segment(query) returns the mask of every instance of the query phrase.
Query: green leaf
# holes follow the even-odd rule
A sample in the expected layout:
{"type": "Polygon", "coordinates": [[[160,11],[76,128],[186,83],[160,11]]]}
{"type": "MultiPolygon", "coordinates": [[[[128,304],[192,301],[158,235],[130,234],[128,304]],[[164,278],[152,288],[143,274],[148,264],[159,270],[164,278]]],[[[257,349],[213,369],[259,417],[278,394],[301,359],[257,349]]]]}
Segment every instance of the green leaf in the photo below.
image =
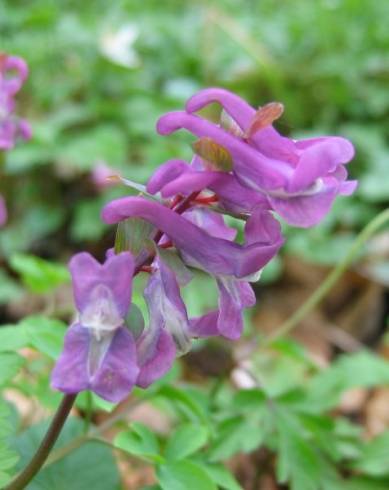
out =
{"type": "Polygon", "coordinates": [[[48,261],[36,256],[24,254],[15,254],[10,259],[10,264],[13,269],[20,274],[25,285],[34,293],[47,293],[60,285],[70,281],[70,275],[68,270],[64,265],[48,261]]]}
{"type": "Polygon", "coordinates": [[[42,315],[33,315],[23,319],[19,327],[23,328],[29,345],[39,351],[45,354],[52,359],[56,360],[61,352],[62,351],[64,338],[66,331],[66,326],[62,321],[46,317],[42,315]]]}
{"type": "Polygon", "coordinates": [[[18,372],[21,366],[24,364],[25,360],[22,356],[12,352],[4,352],[0,354],[0,386],[4,385],[8,381],[14,377],[18,372]]]}
{"type": "Polygon", "coordinates": [[[226,467],[220,464],[203,464],[201,465],[215,483],[219,486],[227,490],[243,490],[234,477],[227,469],[226,467]]]}
{"type": "Polygon", "coordinates": [[[6,274],[4,270],[0,270],[0,304],[5,304],[11,301],[19,299],[23,293],[23,288],[14,280],[6,274]]]}
{"type": "MultiPolygon", "coordinates": [[[[77,490],[84,490],[90,488],[94,490],[104,490],[120,488],[120,478],[111,449],[99,442],[90,441],[77,448],[58,461],[43,468],[28,486],[28,490],[64,490],[68,489],[77,490]]],[[[19,470],[25,466],[35,452],[38,445],[41,441],[50,421],[47,421],[31,427],[15,438],[14,445],[21,457],[18,467],[19,470]]],[[[84,424],[79,420],[71,417],[66,422],[55,448],[56,449],[68,444],[75,438],[83,434],[84,424]]]]}
{"type": "Polygon", "coordinates": [[[261,423],[261,413],[258,409],[256,412],[252,412],[248,418],[240,417],[233,417],[222,422],[217,430],[217,435],[210,447],[209,452],[209,461],[221,461],[227,459],[237,453],[243,452],[248,453],[259,447],[262,443],[265,435],[263,418],[261,423]]]}
{"type": "Polygon", "coordinates": [[[144,457],[157,462],[161,461],[161,457],[159,455],[159,443],[154,433],[146,426],[135,421],[131,426],[131,429],[126,431],[121,432],[115,437],[114,442],[115,447],[124,450],[132,455],[144,457]]]}
{"type": "Polygon", "coordinates": [[[195,424],[185,424],[178,428],[169,438],[165,450],[165,457],[169,460],[183,459],[192,454],[205,445],[208,439],[208,431],[206,427],[195,424]]]}
{"type": "Polygon", "coordinates": [[[10,478],[10,473],[13,468],[18,460],[18,455],[8,447],[8,443],[7,439],[14,429],[14,428],[8,419],[9,414],[9,410],[5,403],[0,399],[0,487],[3,488],[10,478]]]}
{"type": "Polygon", "coordinates": [[[21,348],[25,347],[28,343],[26,333],[24,329],[19,325],[12,325],[8,326],[2,326],[0,329],[0,352],[13,351],[19,350],[21,348]]]}
{"type": "Polygon", "coordinates": [[[81,132],[72,133],[71,137],[66,138],[62,138],[61,144],[58,145],[58,159],[66,164],[74,166],[83,170],[90,170],[98,161],[103,161],[107,162],[114,167],[119,167],[123,165],[126,159],[126,149],[127,145],[124,134],[117,126],[101,124],[95,128],[88,129],[81,132]]]}
{"type": "Polygon", "coordinates": [[[163,490],[217,490],[217,487],[208,474],[199,464],[188,460],[179,460],[160,465],[157,469],[157,478],[163,490]]]}
{"type": "Polygon", "coordinates": [[[389,476],[389,432],[388,430],[366,443],[362,448],[361,453],[356,462],[353,463],[353,468],[359,470],[368,475],[375,476],[389,476]]]}
{"type": "Polygon", "coordinates": [[[204,409],[197,399],[195,395],[191,393],[187,390],[170,385],[163,385],[158,392],[158,394],[164,397],[171,403],[173,402],[178,404],[178,406],[183,408],[190,418],[191,418],[195,421],[200,421],[206,425],[208,423],[208,419],[204,409]]]}
{"type": "Polygon", "coordinates": [[[357,387],[371,387],[389,384],[389,362],[372,353],[366,351],[363,351],[352,354],[345,354],[341,356],[328,368],[322,371],[311,379],[305,402],[307,406],[317,407],[321,410],[329,409],[337,405],[343,392],[349,389],[357,387]]]}
{"type": "Polygon", "coordinates": [[[292,490],[318,490],[322,487],[327,489],[326,484],[330,489],[330,484],[338,479],[337,475],[334,469],[320,454],[316,447],[309,442],[306,438],[306,434],[303,427],[293,413],[278,407],[275,412],[275,419],[278,436],[278,442],[277,477],[278,481],[282,483],[289,482],[292,490]]]}

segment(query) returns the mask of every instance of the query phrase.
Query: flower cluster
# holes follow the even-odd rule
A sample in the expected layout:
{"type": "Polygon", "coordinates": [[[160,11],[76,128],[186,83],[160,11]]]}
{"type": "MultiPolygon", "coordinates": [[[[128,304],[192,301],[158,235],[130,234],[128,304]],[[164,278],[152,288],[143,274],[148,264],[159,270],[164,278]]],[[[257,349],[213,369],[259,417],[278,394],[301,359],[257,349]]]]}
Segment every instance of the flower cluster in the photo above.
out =
{"type": "Polygon", "coordinates": [[[262,268],[276,255],[283,243],[280,225],[274,215],[278,214],[291,225],[306,227],[316,224],[326,215],[337,194],[351,194],[356,186],[356,181],[346,181],[347,173],[344,166],[353,156],[353,148],[350,142],[340,137],[326,137],[296,141],[281,136],[271,125],[283,112],[282,104],[271,103],[256,111],[240,98],[226,90],[214,88],[201,91],[187,102],[186,111],[169,113],[161,117],[157,124],[158,133],[167,134],[184,127],[199,138],[193,145],[195,154],[190,164],[181,160],[170,160],[158,168],[147,183],[145,196],[121,198],[108,203],[102,211],[102,219],[111,225],[135,218],[149,224],[149,232],[139,253],[133,254],[126,250],[116,254],[111,249],[103,266],[86,253],[76,255],[70,263],[76,304],[80,316],[67,332],[64,350],[53,372],[52,386],[66,393],[76,393],[85,389],[91,389],[107,400],[118,402],[128,394],[134,385],[146,387],[167,372],[176,356],[189,351],[193,338],[219,335],[232,340],[240,338],[243,326],[242,310],[255,304],[255,296],[250,283],[258,280],[262,268]],[[213,277],[219,292],[218,308],[198,318],[189,318],[180,288],[192,279],[191,269],[200,269],[213,277]],[[149,326],[143,329],[133,324],[131,297],[132,279],[142,270],[150,275],[144,295],[149,311],[149,326]],[[193,113],[214,102],[224,107],[221,120],[218,125],[193,113]],[[245,222],[243,243],[237,243],[236,230],[225,223],[225,215],[231,215],[245,222]]]}
{"type": "MultiPolygon", "coordinates": [[[[18,119],[13,113],[15,105],[15,95],[21,88],[28,75],[28,69],[24,60],[18,57],[12,56],[0,52],[0,151],[5,151],[13,148],[17,138],[29,139],[31,136],[31,130],[28,122],[22,119],[18,119]]],[[[5,224],[7,217],[7,211],[4,200],[0,194],[0,226],[5,224]]]]}
{"type": "Polygon", "coordinates": [[[15,105],[14,97],[21,88],[28,75],[28,70],[27,65],[23,59],[5,54],[0,53],[0,150],[8,150],[14,148],[15,140],[19,137],[28,140],[31,136],[31,130],[28,122],[22,119],[18,119],[13,113],[15,105]]]}

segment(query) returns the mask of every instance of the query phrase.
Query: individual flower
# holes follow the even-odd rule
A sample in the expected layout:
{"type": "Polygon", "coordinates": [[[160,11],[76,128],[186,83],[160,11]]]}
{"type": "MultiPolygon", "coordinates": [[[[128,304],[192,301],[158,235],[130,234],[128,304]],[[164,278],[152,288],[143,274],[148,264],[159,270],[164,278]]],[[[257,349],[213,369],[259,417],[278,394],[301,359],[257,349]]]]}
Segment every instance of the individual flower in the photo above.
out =
{"type": "Polygon", "coordinates": [[[272,123],[282,112],[282,105],[273,103],[257,111],[237,96],[223,89],[211,88],[202,91],[192,97],[186,105],[186,112],[172,112],[161,117],[157,124],[157,129],[160,134],[168,134],[182,128],[186,129],[200,138],[208,138],[228,151],[233,160],[233,173],[242,185],[265,196],[273,209],[291,225],[306,227],[311,226],[319,222],[328,212],[337,194],[349,195],[354,191],[357,185],[356,181],[347,181],[347,172],[344,166],[355,156],[352,144],[344,138],[331,136],[295,141],[282,136],[273,128],[272,123]],[[219,102],[230,118],[230,126],[226,129],[193,114],[211,102],[219,102]]]}
{"type": "Polygon", "coordinates": [[[128,197],[114,200],[103,208],[102,216],[104,221],[111,224],[130,217],[138,217],[150,222],[165,234],[178,250],[187,265],[204,270],[215,278],[220,294],[218,316],[209,317],[205,320],[198,319],[189,323],[192,333],[201,336],[214,334],[214,327],[209,324],[210,318],[216,318],[217,332],[231,339],[239,337],[243,326],[242,317],[242,309],[255,304],[255,297],[248,280],[253,279],[268,261],[277,253],[283,242],[278,222],[268,212],[261,209],[255,210],[245,225],[245,245],[240,245],[233,242],[234,234],[231,229],[225,226],[221,216],[199,209],[180,215],[159,203],[150,201],[141,197],[128,197]]]}
{"type": "Polygon", "coordinates": [[[190,349],[191,343],[189,331],[189,323],[185,305],[181,297],[177,279],[173,271],[161,260],[157,259],[153,264],[154,270],[145,289],[144,294],[149,311],[150,323],[137,342],[137,347],[140,370],[137,383],[140,387],[145,388],[169,370],[177,354],[184,354],[190,349]]]}
{"type": "Polygon", "coordinates": [[[81,253],[74,256],[69,265],[72,276],[75,303],[78,311],[78,318],[66,333],[63,351],[54,368],[51,383],[53,388],[69,394],[89,389],[108,401],[117,403],[126,397],[136,382],[139,373],[135,341],[133,336],[125,325],[125,318],[130,307],[134,261],[130,253],[126,252],[111,257],[102,265],[87,253],[81,253]]]}
{"type": "Polygon", "coordinates": [[[15,103],[14,98],[15,94],[19,91],[27,77],[28,73],[27,65],[23,59],[5,54],[0,54],[0,150],[8,150],[13,148],[15,144],[15,140],[20,137],[28,140],[31,136],[30,126],[25,120],[19,119],[13,114],[15,103]]]}

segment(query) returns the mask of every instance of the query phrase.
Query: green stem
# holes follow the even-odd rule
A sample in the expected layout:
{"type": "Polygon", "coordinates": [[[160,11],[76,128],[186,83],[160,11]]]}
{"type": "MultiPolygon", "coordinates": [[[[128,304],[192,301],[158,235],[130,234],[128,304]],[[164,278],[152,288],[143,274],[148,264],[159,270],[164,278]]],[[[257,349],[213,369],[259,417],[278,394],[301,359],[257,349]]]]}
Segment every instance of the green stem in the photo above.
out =
{"type": "Polygon", "coordinates": [[[92,393],[88,390],[86,393],[86,404],[84,422],[84,434],[87,434],[89,430],[91,424],[93,407],[92,393]]]}
{"type": "Polygon", "coordinates": [[[39,471],[45,462],[61,431],[73,405],[77,395],[65,395],[62,400],[47,431],[45,436],[35,454],[28,465],[5,487],[5,490],[23,490],[39,471]]]}
{"type": "Polygon", "coordinates": [[[69,454],[77,449],[85,443],[89,441],[94,440],[117,423],[125,419],[129,413],[144,401],[144,400],[138,400],[132,401],[130,405],[126,407],[126,409],[109,417],[103,424],[90,430],[88,434],[81,435],[75,438],[67,444],[53,451],[45,463],[44,467],[48,466],[67,456],[69,454]]]}
{"type": "Polygon", "coordinates": [[[389,208],[383,211],[379,214],[370,222],[366,226],[359,234],[346,255],[340,263],[332,270],[321,284],[303,304],[282,324],[270,335],[265,340],[263,346],[268,345],[275,340],[290,333],[308,313],[322,301],[349,266],[352,264],[361,248],[374,233],[389,220],[389,208]]]}

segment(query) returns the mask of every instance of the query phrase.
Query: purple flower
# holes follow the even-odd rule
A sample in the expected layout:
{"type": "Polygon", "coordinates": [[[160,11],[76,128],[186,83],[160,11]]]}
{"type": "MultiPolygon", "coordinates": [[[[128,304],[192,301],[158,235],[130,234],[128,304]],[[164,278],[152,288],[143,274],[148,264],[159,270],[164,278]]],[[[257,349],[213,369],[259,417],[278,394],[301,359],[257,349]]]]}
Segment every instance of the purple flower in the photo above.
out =
{"type": "MultiPolygon", "coordinates": [[[[245,229],[245,245],[239,245],[231,241],[235,235],[235,231],[225,226],[222,216],[204,209],[189,210],[181,216],[160,204],[140,197],[136,198],[129,197],[113,201],[104,207],[102,214],[103,220],[108,223],[115,223],[129,217],[140,217],[153,224],[167,235],[174,244],[187,264],[205,271],[215,277],[219,290],[219,309],[216,314],[189,322],[189,330],[193,336],[215,335],[215,331],[230,339],[235,339],[239,337],[243,328],[242,309],[255,304],[255,295],[248,283],[277,252],[283,242],[278,222],[267,211],[255,210],[247,222],[245,229]]],[[[181,324],[185,325],[188,319],[181,317],[181,324]]],[[[179,312],[181,307],[176,307],[174,311],[179,312]]]]}
{"type": "Polygon", "coordinates": [[[144,294],[149,309],[150,323],[148,329],[144,331],[137,344],[140,372],[137,383],[140,387],[145,388],[169,370],[177,353],[184,354],[190,349],[191,343],[189,332],[189,322],[185,306],[181,297],[178,283],[174,273],[162,260],[158,259],[154,263],[155,271],[151,275],[144,294]]]}
{"type": "Polygon", "coordinates": [[[26,121],[16,118],[13,114],[15,103],[14,98],[15,94],[19,91],[27,77],[28,73],[28,69],[26,64],[23,59],[16,57],[0,53],[0,150],[8,150],[14,148],[15,140],[19,137],[27,139],[31,138],[31,130],[29,125],[26,121]]]}
{"type": "Polygon", "coordinates": [[[221,238],[213,237],[183,217],[159,203],[150,201],[142,197],[125,197],[110,202],[103,208],[102,217],[106,223],[113,224],[130,217],[139,217],[153,224],[170,238],[182,255],[188,265],[202,269],[214,275],[224,275],[242,278],[258,272],[278,251],[283,242],[278,222],[266,211],[259,210],[252,215],[246,224],[246,242],[243,246],[221,238]],[[255,233],[251,232],[255,229],[255,233]]]}
{"type": "Polygon", "coordinates": [[[196,156],[191,165],[182,160],[170,160],[166,162],[158,168],[149,180],[147,186],[147,191],[152,194],[160,192],[163,198],[168,198],[179,194],[187,196],[193,192],[200,191],[208,189],[216,194],[223,208],[229,211],[237,213],[250,213],[253,209],[258,207],[269,208],[268,200],[264,195],[241,185],[237,179],[233,174],[225,172],[206,170],[200,158],[196,156]]]}
{"type": "Polygon", "coordinates": [[[273,119],[279,114],[279,105],[275,104],[277,114],[272,117],[271,110],[261,110],[257,111],[237,96],[223,89],[214,88],[201,91],[189,100],[186,107],[187,112],[173,112],[161,117],[157,124],[157,129],[160,134],[168,134],[179,129],[184,128],[201,138],[211,138],[214,142],[228,150],[233,159],[233,173],[242,185],[266,196],[272,208],[289,223],[293,225],[307,227],[318,223],[328,212],[337,194],[349,195],[356,189],[356,181],[346,181],[347,175],[344,165],[354,157],[353,145],[346,139],[339,137],[325,137],[296,141],[281,136],[272,126],[273,119]],[[229,131],[197,116],[192,114],[212,102],[219,102],[231,118],[234,126],[233,131],[229,131]]]}
{"type": "Polygon", "coordinates": [[[89,253],[81,253],[74,256],[69,264],[72,276],[75,302],[78,312],[78,319],[68,330],[65,338],[64,349],[53,370],[51,383],[53,388],[66,393],[76,393],[89,389],[108,401],[119,402],[127,396],[136,382],[139,372],[134,338],[124,324],[124,319],[130,306],[131,298],[132,278],[134,270],[134,262],[130,253],[124,253],[111,257],[102,266],[89,253]]]}

